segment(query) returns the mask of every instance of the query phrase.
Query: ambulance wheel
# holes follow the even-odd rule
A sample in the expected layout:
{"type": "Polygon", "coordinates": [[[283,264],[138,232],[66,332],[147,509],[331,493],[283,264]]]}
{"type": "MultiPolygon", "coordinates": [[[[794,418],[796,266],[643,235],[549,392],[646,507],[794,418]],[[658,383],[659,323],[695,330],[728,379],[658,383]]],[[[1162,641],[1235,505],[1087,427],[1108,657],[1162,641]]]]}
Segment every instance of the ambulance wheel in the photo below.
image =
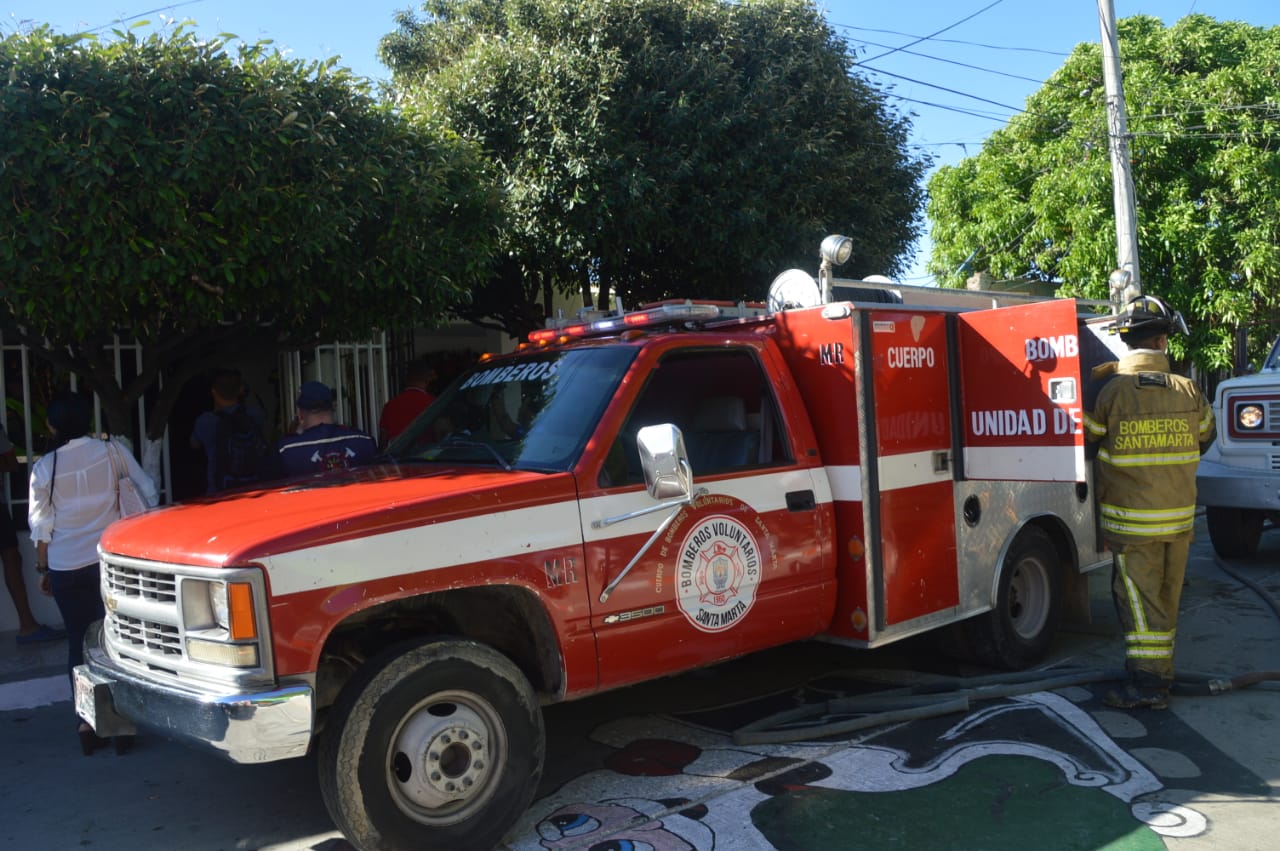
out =
{"type": "Polygon", "coordinates": [[[1056,549],[1046,533],[1036,527],[1027,527],[1017,536],[1005,558],[1001,572],[995,609],[964,623],[976,659],[990,668],[1022,669],[1037,661],[1048,651],[1061,620],[1063,588],[1061,560],[1056,549]]]}
{"type": "Polygon", "coordinates": [[[1206,521],[1210,538],[1213,548],[1218,555],[1225,558],[1240,558],[1252,556],[1256,553],[1266,517],[1262,511],[1238,508],[1215,507],[1211,506],[1206,508],[1206,521]]]}
{"type": "Polygon", "coordinates": [[[402,645],[380,656],[346,686],[331,710],[318,746],[318,768],[322,796],[331,817],[347,839],[359,849],[491,849],[511,826],[523,814],[537,787],[543,766],[546,731],[533,688],[511,661],[491,648],[464,639],[402,645]]]}

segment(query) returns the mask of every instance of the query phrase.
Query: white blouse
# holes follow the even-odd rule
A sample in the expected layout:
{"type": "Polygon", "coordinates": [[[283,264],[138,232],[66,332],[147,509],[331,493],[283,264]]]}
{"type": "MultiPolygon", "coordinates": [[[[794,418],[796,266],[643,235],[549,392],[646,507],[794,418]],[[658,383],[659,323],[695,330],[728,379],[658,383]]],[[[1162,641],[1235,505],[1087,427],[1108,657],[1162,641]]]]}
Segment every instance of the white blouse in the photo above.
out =
{"type": "MultiPolygon", "coordinates": [[[[37,460],[30,473],[29,516],[30,535],[33,543],[48,542],[49,567],[53,570],[72,570],[98,562],[97,546],[100,536],[107,526],[119,518],[116,475],[105,440],[80,436],[37,460]],[[52,480],[56,456],[56,480],[52,480]]],[[[113,440],[116,461],[134,482],[147,505],[151,507],[158,503],[158,493],[153,481],[124,446],[113,440]]]]}

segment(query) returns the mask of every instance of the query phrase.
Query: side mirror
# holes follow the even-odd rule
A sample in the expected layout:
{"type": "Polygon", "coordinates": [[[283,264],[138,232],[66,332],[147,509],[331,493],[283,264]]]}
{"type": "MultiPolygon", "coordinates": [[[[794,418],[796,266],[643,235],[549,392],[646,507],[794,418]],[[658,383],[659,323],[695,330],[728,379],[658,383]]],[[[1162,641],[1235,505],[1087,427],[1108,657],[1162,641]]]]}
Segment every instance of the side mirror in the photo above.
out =
{"type": "Polygon", "coordinates": [[[637,434],[637,444],[648,493],[655,499],[662,500],[675,498],[688,499],[693,485],[691,472],[681,430],[672,424],[659,424],[641,428],[637,434]]]}

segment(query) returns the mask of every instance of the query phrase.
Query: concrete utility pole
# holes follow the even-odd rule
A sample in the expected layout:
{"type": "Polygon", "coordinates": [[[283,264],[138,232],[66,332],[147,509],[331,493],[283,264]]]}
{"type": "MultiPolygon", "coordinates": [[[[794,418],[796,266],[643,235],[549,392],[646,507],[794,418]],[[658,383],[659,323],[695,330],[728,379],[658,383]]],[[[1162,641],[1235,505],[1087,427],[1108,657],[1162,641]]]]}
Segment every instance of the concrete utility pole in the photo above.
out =
{"type": "Polygon", "coordinates": [[[1117,271],[1110,276],[1111,300],[1118,310],[1130,298],[1141,293],[1136,225],[1136,202],[1131,170],[1125,101],[1113,0],[1098,0],[1106,100],[1109,147],[1112,169],[1117,251],[1117,271]]]}

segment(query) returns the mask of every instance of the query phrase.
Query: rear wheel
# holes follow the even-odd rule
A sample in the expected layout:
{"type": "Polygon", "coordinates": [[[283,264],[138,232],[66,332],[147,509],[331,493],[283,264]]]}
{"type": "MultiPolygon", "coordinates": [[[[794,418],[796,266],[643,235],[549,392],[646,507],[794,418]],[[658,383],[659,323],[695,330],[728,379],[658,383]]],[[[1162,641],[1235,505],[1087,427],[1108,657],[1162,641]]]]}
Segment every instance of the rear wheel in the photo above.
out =
{"type": "Polygon", "coordinates": [[[1264,512],[1258,510],[1209,506],[1206,510],[1206,521],[1211,542],[1216,553],[1224,558],[1241,558],[1251,556],[1257,551],[1265,520],[1264,512]]]}
{"type": "Polygon", "coordinates": [[[1024,668],[1041,658],[1048,651],[1061,620],[1063,582],[1060,556],[1046,533],[1036,527],[1027,527],[1018,535],[1006,556],[1000,574],[996,605],[992,611],[964,622],[964,628],[976,660],[990,667],[1017,669],[1024,668]]]}
{"type": "Polygon", "coordinates": [[[326,806],[339,829],[358,849],[491,849],[527,807],[541,776],[545,746],[543,720],[531,686],[510,660],[492,649],[469,641],[453,640],[402,646],[375,661],[346,687],[332,709],[318,748],[320,784],[326,806]]]}

